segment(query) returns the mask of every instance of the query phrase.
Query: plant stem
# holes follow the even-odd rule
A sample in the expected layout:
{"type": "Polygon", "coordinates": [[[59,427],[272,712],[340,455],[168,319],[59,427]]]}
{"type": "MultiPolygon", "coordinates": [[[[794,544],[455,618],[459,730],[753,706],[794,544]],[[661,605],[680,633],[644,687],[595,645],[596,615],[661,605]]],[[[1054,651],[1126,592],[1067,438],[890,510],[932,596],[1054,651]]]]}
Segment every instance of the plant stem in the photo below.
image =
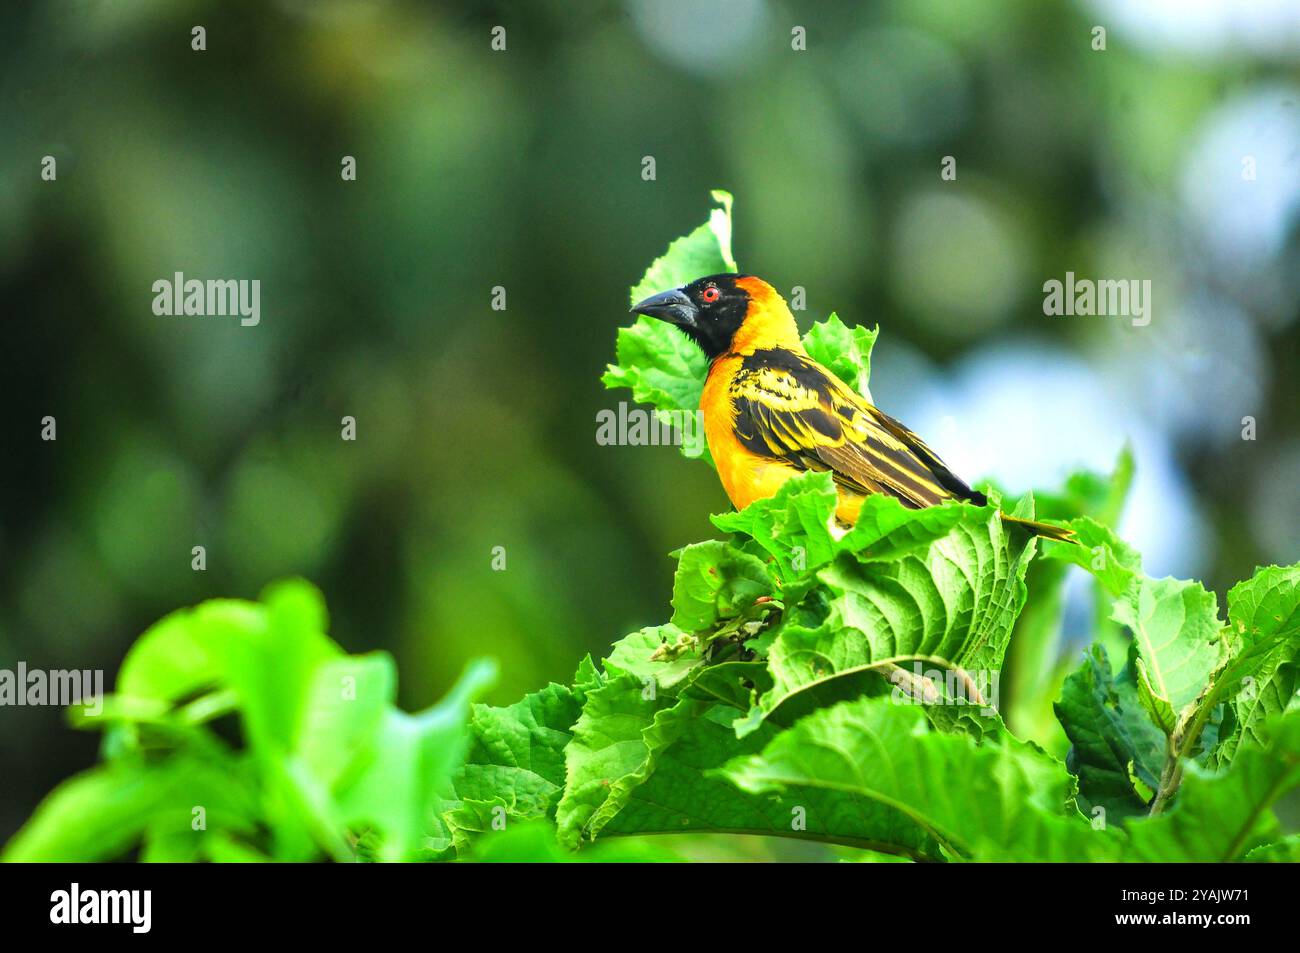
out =
{"type": "Polygon", "coordinates": [[[1183,760],[1195,745],[1213,708],[1217,703],[1218,692],[1211,691],[1183,730],[1177,731],[1169,738],[1166,760],[1156,795],[1153,799],[1149,814],[1153,816],[1162,813],[1177,792],[1183,776],[1183,760]]]}
{"type": "Polygon", "coordinates": [[[1151,806],[1149,814],[1153,816],[1160,814],[1175,794],[1181,782],[1182,774],[1182,763],[1171,739],[1165,763],[1160,780],[1158,789],[1151,806]]]}

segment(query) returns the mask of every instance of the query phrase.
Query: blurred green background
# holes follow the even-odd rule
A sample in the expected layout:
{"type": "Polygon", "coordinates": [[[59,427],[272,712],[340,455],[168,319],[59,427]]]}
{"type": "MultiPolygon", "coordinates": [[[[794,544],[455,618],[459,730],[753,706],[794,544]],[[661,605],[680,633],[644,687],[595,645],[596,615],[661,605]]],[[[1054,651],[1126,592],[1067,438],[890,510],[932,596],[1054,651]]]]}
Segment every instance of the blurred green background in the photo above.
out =
{"type": "MultiPolygon", "coordinates": [[[[871,382],[876,401],[924,435],[958,472],[1018,490],[1055,487],[1077,465],[1105,471],[1128,439],[1139,471],[1123,532],[1145,555],[1149,573],[1199,577],[1221,592],[1259,564],[1300,559],[1300,330],[1300,3],[911,0],[873,4],[794,4],[774,0],[484,3],[118,0],[9,6],[0,17],[0,287],[4,305],[4,497],[0,535],[0,667],[115,669],[130,640],[167,611],[214,595],[254,596],[268,580],[301,573],[325,590],[335,637],[351,652],[384,647],[398,657],[404,706],[431,704],[474,654],[502,661],[494,703],[571,674],[580,656],[668,615],[673,548],[715,534],[706,516],[729,505],[709,468],[666,447],[600,447],[595,414],[627,397],[599,385],[632,285],[668,242],[705,220],[713,186],[736,194],[735,252],[742,269],[808,292],[803,327],[834,309],[848,322],[882,326],[871,382]],[[261,280],[261,322],[153,315],[153,281],[185,276],[261,280]],[[1152,321],[1043,315],[1044,281],[1078,277],[1152,280],[1152,321]],[[207,547],[208,571],[191,571],[192,546],[207,547]],[[57,442],[39,440],[43,416],[57,418],[57,442]],[[340,440],[342,416],[357,418],[357,441],[340,440]],[[40,180],[43,156],[57,158],[57,181],[40,180]],[[340,179],[342,156],[356,157],[357,181],[340,179]],[[957,180],[940,180],[942,157],[956,157],[957,180]],[[193,25],[206,27],[207,51],[191,50],[193,25]],[[807,29],[807,51],[791,50],[792,27],[807,29]],[[495,25],[506,27],[506,52],[489,48],[495,25]],[[507,310],[491,310],[493,287],[507,288],[507,310]],[[656,158],[656,181],[642,180],[642,157],[656,158]],[[1257,440],[1241,439],[1245,416],[1257,419],[1257,440]],[[506,571],[492,570],[494,546],[505,547],[506,571]],[[1106,50],[1094,51],[1094,26],[1106,27],[1106,50]]],[[[93,761],[96,737],[70,731],[57,708],[0,709],[0,841],[55,783],[93,761]]],[[[690,851],[766,856],[775,848],[703,838],[690,851]]],[[[1063,645],[1086,641],[1086,613],[1067,613],[1063,645]]]]}

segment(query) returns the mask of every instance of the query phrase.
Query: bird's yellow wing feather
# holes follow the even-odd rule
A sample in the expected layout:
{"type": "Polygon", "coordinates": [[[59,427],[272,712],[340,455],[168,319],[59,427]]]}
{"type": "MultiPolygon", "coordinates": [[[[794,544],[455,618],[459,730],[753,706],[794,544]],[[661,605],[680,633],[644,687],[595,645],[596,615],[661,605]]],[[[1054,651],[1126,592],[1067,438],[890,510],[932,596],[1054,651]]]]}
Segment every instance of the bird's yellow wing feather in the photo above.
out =
{"type": "Polygon", "coordinates": [[[759,350],[745,357],[732,379],[729,392],[735,414],[736,437],[752,453],[781,459],[803,469],[830,470],[841,487],[864,494],[886,492],[912,507],[933,505],[953,497],[983,503],[983,497],[957,478],[922,440],[897,421],[879,411],[809,356],[786,349],[759,350]]]}

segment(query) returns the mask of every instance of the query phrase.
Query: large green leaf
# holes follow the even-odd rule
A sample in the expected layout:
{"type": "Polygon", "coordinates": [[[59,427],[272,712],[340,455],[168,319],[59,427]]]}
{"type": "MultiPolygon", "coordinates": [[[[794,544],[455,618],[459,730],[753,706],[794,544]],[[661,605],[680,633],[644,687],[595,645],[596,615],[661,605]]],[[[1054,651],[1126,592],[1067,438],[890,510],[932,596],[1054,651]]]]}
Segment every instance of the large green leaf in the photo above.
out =
{"type": "Polygon", "coordinates": [[[1093,830],[1072,805],[1072,780],[1062,765],[1039,750],[1004,736],[999,743],[978,744],[968,736],[931,731],[921,709],[879,698],[848,701],[812,714],[776,736],[759,754],[735,758],[721,773],[740,788],[755,795],[804,787],[833,791],[896,808],[937,839],[953,858],[996,860],[1076,860],[1115,857],[1121,842],[1111,830],[1093,830]]]}
{"type": "Polygon", "coordinates": [[[266,625],[250,629],[226,645],[227,669],[224,682],[238,697],[245,733],[254,752],[265,757],[276,757],[294,747],[301,729],[317,668],[328,660],[342,657],[342,651],[325,635],[326,617],[322,596],[315,588],[298,579],[271,585],[261,597],[266,613],[266,625]]]}
{"type": "Polygon", "coordinates": [[[1078,545],[1048,541],[1043,548],[1045,556],[1075,563],[1092,573],[1101,587],[1115,598],[1110,618],[1129,629],[1137,650],[1135,663],[1140,700],[1154,723],[1168,736],[1172,736],[1197,715],[1197,702],[1205,693],[1211,677],[1225,661],[1227,654],[1220,625],[1216,597],[1197,582],[1168,578],[1156,580],[1142,574],[1140,556],[1107,527],[1087,516],[1070,520],[1078,545]]]}
{"type": "Polygon", "coordinates": [[[482,799],[506,793],[512,798],[514,811],[522,815],[546,814],[557,802],[565,780],[564,748],[572,737],[571,730],[581,714],[586,689],[552,684],[512,705],[500,708],[475,705],[471,724],[472,742],[464,765],[456,776],[455,790],[463,797],[482,799]]]}
{"type": "Polygon", "coordinates": [[[959,521],[943,536],[923,548],[884,562],[845,551],[815,575],[829,603],[825,619],[817,626],[786,622],[767,648],[773,685],[750,716],[736,726],[741,733],[751,730],[799,693],[869,670],[920,662],[927,671],[934,668],[957,674],[965,699],[996,707],[996,681],[1009,636],[1025,598],[1024,575],[1034,550],[1034,540],[1005,532],[995,507],[959,506],[959,521]]]}
{"type": "Polygon", "coordinates": [[[814,839],[881,850],[918,859],[941,860],[942,855],[934,839],[896,807],[841,791],[812,787],[792,787],[777,793],[753,794],[739,789],[717,773],[730,759],[755,754],[779,735],[778,729],[770,725],[741,740],[730,727],[735,711],[719,704],[701,709],[679,706],[662,715],[650,736],[660,747],[654,755],[654,771],[629,789],[620,809],[604,826],[603,834],[726,832],[814,839]]]}
{"type": "Polygon", "coordinates": [[[211,600],[198,606],[173,612],[146,630],[127,652],[117,678],[116,691],[122,696],[171,702],[213,685],[225,678],[227,671],[227,646],[264,630],[267,624],[265,608],[258,604],[235,600],[211,600]]]}
{"type": "Polygon", "coordinates": [[[349,656],[328,660],[317,669],[308,693],[301,729],[296,745],[296,755],[319,783],[327,787],[346,782],[357,770],[362,770],[386,711],[395,697],[397,680],[395,662],[387,653],[375,653],[365,656],[349,656]]]}
{"type": "Polygon", "coordinates": [[[784,585],[829,562],[840,548],[829,527],[837,504],[837,495],[830,472],[808,472],[788,480],[772,497],[755,500],[742,510],[711,516],[714,525],[727,532],[742,533],[752,538],[762,550],[775,560],[777,577],[784,585]]]}
{"type": "Polygon", "coordinates": [[[732,757],[757,751],[778,734],[770,725],[741,741],[730,726],[736,709],[691,697],[676,698],[647,691],[642,679],[621,674],[590,694],[567,751],[568,783],[557,811],[558,837],[568,848],[601,835],[700,831],[737,832],[813,838],[900,852],[911,856],[941,859],[934,841],[904,815],[888,806],[818,789],[800,790],[778,798],[746,794],[712,773],[732,757]]]}

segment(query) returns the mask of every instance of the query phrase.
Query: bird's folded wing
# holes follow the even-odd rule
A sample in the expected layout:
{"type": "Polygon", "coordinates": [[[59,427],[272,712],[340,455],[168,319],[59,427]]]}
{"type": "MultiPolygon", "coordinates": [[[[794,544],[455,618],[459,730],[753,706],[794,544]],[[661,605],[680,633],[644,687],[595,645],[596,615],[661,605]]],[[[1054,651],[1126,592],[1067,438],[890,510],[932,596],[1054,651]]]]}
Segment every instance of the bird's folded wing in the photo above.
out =
{"type": "Polygon", "coordinates": [[[930,506],[954,497],[983,503],[983,497],[957,478],[919,438],[899,422],[877,410],[822,367],[802,355],[784,352],[778,360],[755,361],[736,375],[731,388],[737,438],[753,453],[781,458],[804,469],[831,470],[838,484],[861,493],[887,492],[911,507],[930,506]]]}

